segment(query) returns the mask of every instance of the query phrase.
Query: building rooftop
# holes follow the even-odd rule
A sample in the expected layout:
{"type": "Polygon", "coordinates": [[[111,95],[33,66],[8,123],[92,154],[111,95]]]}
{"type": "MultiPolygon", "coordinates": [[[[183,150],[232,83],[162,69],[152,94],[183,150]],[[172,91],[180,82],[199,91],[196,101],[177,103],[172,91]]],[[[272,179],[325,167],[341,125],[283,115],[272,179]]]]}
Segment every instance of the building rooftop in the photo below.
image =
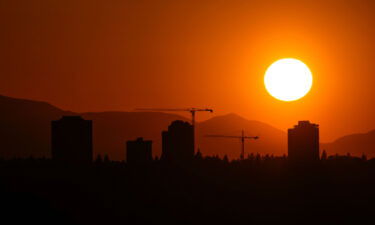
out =
{"type": "Polygon", "coordinates": [[[320,126],[318,124],[310,123],[310,121],[306,120],[301,120],[303,121],[298,121],[298,125],[295,125],[294,128],[305,127],[313,127],[311,126],[316,127],[320,126]]]}
{"type": "Polygon", "coordinates": [[[61,120],[85,120],[80,116],[62,116],[61,120]]]}

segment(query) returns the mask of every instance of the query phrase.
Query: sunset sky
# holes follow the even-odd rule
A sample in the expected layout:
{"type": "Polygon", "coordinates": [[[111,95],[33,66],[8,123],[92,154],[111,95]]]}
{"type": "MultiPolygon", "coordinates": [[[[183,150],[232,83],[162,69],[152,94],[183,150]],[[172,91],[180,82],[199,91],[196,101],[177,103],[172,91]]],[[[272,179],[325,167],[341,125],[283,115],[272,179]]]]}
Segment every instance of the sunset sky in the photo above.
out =
{"type": "MultiPolygon", "coordinates": [[[[283,130],[294,125],[299,120],[309,120],[320,125],[321,141],[331,141],[340,136],[356,132],[366,132],[375,128],[375,1],[327,1],[289,1],[285,0],[275,1],[232,1],[132,0],[61,0],[1,0],[0,5],[0,95],[47,101],[63,109],[81,112],[114,110],[128,111],[138,107],[212,107],[216,116],[234,112],[248,119],[263,121],[283,130]],[[268,94],[263,83],[264,72],[269,65],[278,59],[290,57],[298,59],[309,65],[314,79],[311,91],[302,99],[292,102],[279,101],[268,94]]],[[[198,120],[207,119],[212,115],[203,113],[198,115],[198,120]]]]}

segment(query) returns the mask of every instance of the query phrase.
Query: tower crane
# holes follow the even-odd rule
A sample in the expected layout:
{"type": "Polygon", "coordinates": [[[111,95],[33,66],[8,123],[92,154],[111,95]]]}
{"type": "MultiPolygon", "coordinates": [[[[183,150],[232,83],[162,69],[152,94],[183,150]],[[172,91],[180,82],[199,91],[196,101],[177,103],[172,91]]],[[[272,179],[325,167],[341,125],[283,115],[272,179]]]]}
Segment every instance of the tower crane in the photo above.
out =
{"type": "Polygon", "coordinates": [[[205,108],[197,108],[191,107],[193,108],[138,108],[135,110],[142,111],[186,111],[191,113],[192,120],[191,120],[193,128],[194,148],[195,151],[195,116],[196,112],[208,112],[213,113],[213,109],[205,108]]]}
{"type": "Polygon", "coordinates": [[[205,137],[218,138],[235,138],[240,139],[241,143],[241,150],[240,159],[243,160],[244,160],[245,148],[245,139],[252,139],[256,140],[260,138],[257,136],[245,136],[245,132],[242,129],[241,136],[237,136],[223,135],[205,135],[205,137]]]}

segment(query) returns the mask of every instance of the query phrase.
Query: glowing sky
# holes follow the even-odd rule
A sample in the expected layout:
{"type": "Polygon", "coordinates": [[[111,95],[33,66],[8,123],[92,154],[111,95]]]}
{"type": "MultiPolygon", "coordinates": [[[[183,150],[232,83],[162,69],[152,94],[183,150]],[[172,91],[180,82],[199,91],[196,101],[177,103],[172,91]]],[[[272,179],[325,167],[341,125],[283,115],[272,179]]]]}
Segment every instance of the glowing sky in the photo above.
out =
{"type": "MultiPolygon", "coordinates": [[[[284,130],[304,118],[320,124],[322,141],[329,141],[346,134],[366,131],[375,128],[375,73],[374,69],[375,49],[375,3],[371,1],[234,1],[196,1],[114,0],[110,1],[78,0],[53,1],[3,0],[0,4],[0,94],[47,101],[63,109],[79,111],[130,110],[139,107],[213,107],[217,115],[233,112],[250,119],[263,121],[284,130]],[[309,94],[300,100],[293,102],[278,101],[268,94],[263,85],[264,72],[269,65],[279,58],[297,58],[306,63],[314,75],[314,84],[309,94]]],[[[198,119],[207,119],[208,115],[201,115],[198,119]]]]}

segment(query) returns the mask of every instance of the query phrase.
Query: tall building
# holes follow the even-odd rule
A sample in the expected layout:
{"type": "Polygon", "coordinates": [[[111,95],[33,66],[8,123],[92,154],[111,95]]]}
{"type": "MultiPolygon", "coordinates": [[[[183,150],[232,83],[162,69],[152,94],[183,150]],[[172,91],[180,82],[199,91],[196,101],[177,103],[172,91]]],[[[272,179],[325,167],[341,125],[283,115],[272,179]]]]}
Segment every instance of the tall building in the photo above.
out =
{"type": "Polygon", "coordinates": [[[194,135],[193,126],[187,122],[181,121],[182,120],[177,120],[172,122],[167,131],[162,131],[162,152],[161,159],[169,161],[184,162],[192,160],[194,156],[194,135]]]}
{"type": "Polygon", "coordinates": [[[288,157],[291,161],[298,162],[309,162],[319,160],[319,127],[317,124],[313,124],[308,121],[299,121],[298,124],[293,127],[295,128],[288,129],[288,157]]]}
{"type": "Polygon", "coordinates": [[[135,140],[126,142],[126,159],[127,163],[132,164],[144,164],[152,161],[152,141],[144,140],[142,139],[144,138],[138,138],[135,140]]]}
{"type": "Polygon", "coordinates": [[[79,116],[63,116],[60,120],[52,121],[51,124],[51,136],[52,140],[51,144],[52,150],[52,158],[59,161],[77,163],[88,163],[92,161],[93,150],[92,149],[92,120],[85,120],[79,116]]]}

